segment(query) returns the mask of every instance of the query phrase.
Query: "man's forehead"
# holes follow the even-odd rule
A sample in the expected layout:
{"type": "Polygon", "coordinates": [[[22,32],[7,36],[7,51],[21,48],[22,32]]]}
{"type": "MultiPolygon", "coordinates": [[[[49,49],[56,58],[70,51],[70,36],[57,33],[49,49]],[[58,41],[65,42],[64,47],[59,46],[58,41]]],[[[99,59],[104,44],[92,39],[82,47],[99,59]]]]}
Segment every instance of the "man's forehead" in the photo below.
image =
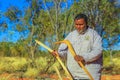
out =
{"type": "Polygon", "coordinates": [[[75,20],[75,22],[79,22],[84,23],[85,21],[83,18],[81,19],[75,20]]]}

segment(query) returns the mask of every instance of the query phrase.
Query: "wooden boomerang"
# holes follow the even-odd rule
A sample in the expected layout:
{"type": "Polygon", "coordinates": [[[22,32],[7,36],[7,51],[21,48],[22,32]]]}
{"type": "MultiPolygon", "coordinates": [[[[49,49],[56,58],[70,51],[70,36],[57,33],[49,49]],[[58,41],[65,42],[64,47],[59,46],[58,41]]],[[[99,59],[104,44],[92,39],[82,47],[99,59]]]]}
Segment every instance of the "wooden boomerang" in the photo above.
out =
{"type": "MultiPolygon", "coordinates": [[[[58,54],[56,57],[56,58],[61,65],[63,69],[64,69],[66,74],[70,77],[70,80],[74,80],[73,79],[71,75],[67,69],[64,65],[59,56],[58,54]]],[[[36,42],[37,43],[46,49],[50,52],[52,53],[54,51],[41,42],[37,40],[35,40],[36,42]]]]}
{"type": "MultiPolygon", "coordinates": [[[[65,40],[61,41],[56,42],[56,44],[65,43],[68,47],[68,48],[73,56],[74,58],[76,55],[76,54],[70,42],[71,41],[65,40]]],[[[90,73],[88,71],[82,63],[81,61],[78,61],[78,63],[83,69],[89,77],[91,80],[94,80],[90,73]]]]}

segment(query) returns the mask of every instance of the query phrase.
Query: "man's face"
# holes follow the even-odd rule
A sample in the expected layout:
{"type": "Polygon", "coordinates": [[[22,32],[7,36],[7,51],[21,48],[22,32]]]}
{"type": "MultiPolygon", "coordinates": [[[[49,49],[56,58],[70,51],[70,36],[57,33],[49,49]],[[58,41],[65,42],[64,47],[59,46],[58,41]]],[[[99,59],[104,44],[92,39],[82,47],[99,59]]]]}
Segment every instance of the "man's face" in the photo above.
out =
{"type": "Polygon", "coordinates": [[[74,21],[75,23],[75,27],[79,33],[81,33],[85,30],[86,26],[86,23],[84,19],[82,18],[74,21]]]}

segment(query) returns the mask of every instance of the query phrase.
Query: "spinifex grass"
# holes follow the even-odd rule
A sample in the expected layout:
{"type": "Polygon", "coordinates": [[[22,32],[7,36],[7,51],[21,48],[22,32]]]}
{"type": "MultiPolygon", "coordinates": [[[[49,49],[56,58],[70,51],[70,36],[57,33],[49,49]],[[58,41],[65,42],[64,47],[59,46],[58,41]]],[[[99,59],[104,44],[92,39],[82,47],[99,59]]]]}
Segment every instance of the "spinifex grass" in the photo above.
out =
{"type": "Polygon", "coordinates": [[[15,57],[1,57],[0,60],[0,70],[1,74],[3,72],[13,72],[20,71],[21,69],[21,71],[25,70],[26,67],[24,66],[27,66],[27,62],[25,58],[15,57]]]}

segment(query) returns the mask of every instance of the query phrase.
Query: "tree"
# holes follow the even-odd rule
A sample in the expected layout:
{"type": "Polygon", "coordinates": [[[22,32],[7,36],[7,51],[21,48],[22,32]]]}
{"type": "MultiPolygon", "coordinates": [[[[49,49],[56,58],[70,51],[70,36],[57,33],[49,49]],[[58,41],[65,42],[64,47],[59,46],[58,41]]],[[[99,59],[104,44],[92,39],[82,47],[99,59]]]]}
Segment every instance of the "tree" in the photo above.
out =
{"type": "MultiPolygon", "coordinates": [[[[113,37],[114,36],[118,35],[120,30],[119,25],[119,14],[120,10],[118,6],[117,8],[115,5],[116,0],[107,1],[109,0],[93,0],[95,1],[87,0],[77,0],[79,1],[74,0],[73,6],[72,4],[70,8],[68,8],[68,4],[66,0],[42,0],[44,1],[38,0],[27,0],[29,4],[29,7],[23,12],[25,12],[24,16],[21,15],[23,15],[20,10],[19,10],[12,6],[12,7],[8,9],[8,10],[5,14],[11,21],[15,22],[16,28],[16,30],[23,34],[20,39],[21,39],[21,42],[24,38],[25,42],[25,45],[28,47],[26,47],[30,54],[32,59],[34,58],[34,53],[35,55],[36,50],[38,50],[38,45],[36,45],[34,40],[37,39],[44,42],[46,41],[48,42],[50,47],[53,48],[57,48],[53,43],[53,42],[61,40],[63,40],[66,34],[67,34],[74,29],[74,20],[73,20],[76,14],[81,13],[85,13],[89,17],[89,21],[88,24],[89,24],[91,28],[98,30],[98,33],[104,38],[108,39],[108,41],[110,41],[109,39],[113,37]],[[24,37],[25,33],[23,32],[26,30],[28,30],[28,36],[25,40],[24,37]],[[63,2],[66,6],[64,8],[61,6],[63,2]],[[46,5],[48,4],[53,4],[50,6],[46,5]],[[43,6],[44,4],[44,8],[43,6]]],[[[111,45],[115,43],[116,39],[113,41],[112,40],[112,44],[110,42],[110,46],[111,45]]]]}

